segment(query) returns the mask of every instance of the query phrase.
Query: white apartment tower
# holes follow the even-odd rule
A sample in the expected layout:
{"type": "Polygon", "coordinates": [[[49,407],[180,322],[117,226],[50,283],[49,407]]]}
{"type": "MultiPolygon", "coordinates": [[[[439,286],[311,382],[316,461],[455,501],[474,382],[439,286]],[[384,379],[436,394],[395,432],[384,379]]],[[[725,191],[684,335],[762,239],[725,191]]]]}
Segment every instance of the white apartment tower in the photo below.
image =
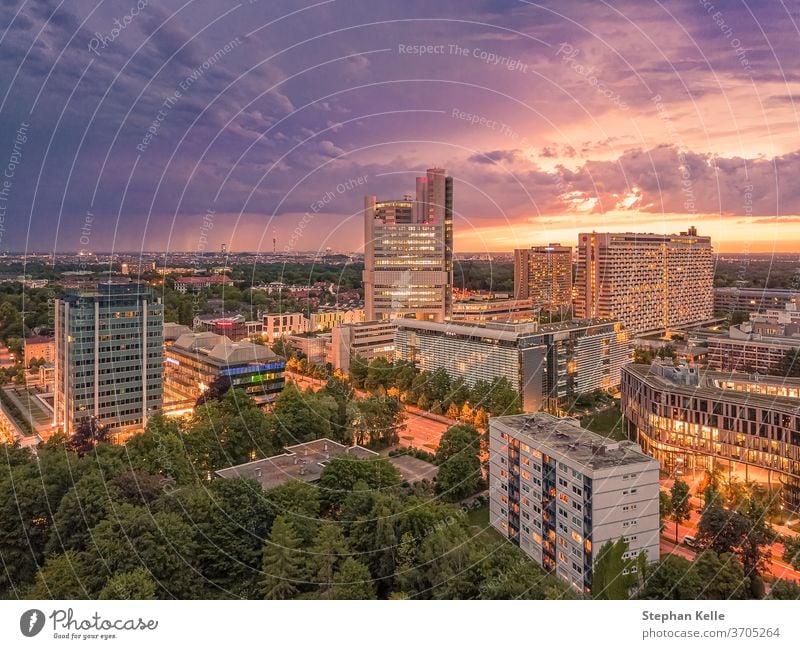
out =
{"type": "Polygon", "coordinates": [[[661,331],[704,321],[713,317],[714,301],[713,290],[714,258],[710,237],[698,235],[693,226],[686,232],[668,235],[631,233],[581,233],[579,237],[574,306],[576,318],[601,317],[621,320],[632,334],[661,331]]]}

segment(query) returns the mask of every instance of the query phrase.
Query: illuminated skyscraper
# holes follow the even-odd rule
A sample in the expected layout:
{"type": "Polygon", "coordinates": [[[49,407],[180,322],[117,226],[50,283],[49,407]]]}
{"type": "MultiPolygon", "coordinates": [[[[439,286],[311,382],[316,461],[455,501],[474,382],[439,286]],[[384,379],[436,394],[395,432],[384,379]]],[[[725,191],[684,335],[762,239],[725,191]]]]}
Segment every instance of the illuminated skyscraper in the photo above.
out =
{"type": "Polygon", "coordinates": [[[710,237],[698,235],[694,227],[685,232],[669,235],[630,233],[581,233],[579,239],[574,308],[576,318],[597,317],[620,319],[632,334],[657,331],[712,319],[714,306],[713,287],[714,261],[710,237]]]}
{"type": "Polygon", "coordinates": [[[545,309],[552,312],[570,308],[572,295],[572,251],[570,247],[555,243],[544,246],[535,246],[530,249],[515,249],[514,283],[516,299],[531,299],[537,310],[545,309]]]}
{"type": "Polygon", "coordinates": [[[363,276],[365,291],[365,316],[367,320],[381,320],[408,316],[423,320],[442,322],[449,317],[452,309],[453,266],[452,262],[453,224],[453,180],[445,174],[445,169],[434,168],[427,171],[427,175],[416,179],[416,200],[407,197],[401,200],[379,201],[373,196],[365,196],[365,267],[363,276]]]}
{"type": "Polygon", "coordinates": [[[143,430],[149,416],[160,409],[162,400],[163,339],[163,306],[145,284],[109,284],[100,284],[95,290],[67,294],[56,300],[55,311],[56,356],[54,402],[55,425],[69,435],[73,433],[78,423],[85,419],[94,419],[115,434],[126,434],[143,430]]]}

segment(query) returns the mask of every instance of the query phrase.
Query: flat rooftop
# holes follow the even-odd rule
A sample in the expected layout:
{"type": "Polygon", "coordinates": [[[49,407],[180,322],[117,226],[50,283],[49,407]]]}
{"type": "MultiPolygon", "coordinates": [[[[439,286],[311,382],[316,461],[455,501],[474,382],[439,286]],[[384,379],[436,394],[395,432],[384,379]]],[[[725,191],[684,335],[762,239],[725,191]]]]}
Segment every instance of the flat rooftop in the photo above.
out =
{"type": "Polygon", "coordinates": [[[651,372],[651,365],[629,364],[624,367],[622,371],[628,371],[652,386],[687,396],[711,399],[724,399],[730,401],[737,401],[744,405],[758,405],[768,408],[778,408],[790,411],[796,414],[800,413],[800,398],[734,389],[724,386],[728,383],[746,384],[765,389],[772,387],[779,389],[791,389],[800,391],[800,378],[791,378],[730,372],[721,372],[709,370],[701,371],[696,384],[688,384],[651,372]]]}
{"type": "Polygon", "coordinates": [[[576,420],[569,418],[559,418],[543,412],[529,414],[495,417],[490,418],[490,424],[499,424],[511,430],[523,442],[527,442],[531,447],[549,455],[565,457],[589,469],[595,470],[657,461],[643,453],[638,445],[629,441],[618,442],[582,428],[576,420]]]}

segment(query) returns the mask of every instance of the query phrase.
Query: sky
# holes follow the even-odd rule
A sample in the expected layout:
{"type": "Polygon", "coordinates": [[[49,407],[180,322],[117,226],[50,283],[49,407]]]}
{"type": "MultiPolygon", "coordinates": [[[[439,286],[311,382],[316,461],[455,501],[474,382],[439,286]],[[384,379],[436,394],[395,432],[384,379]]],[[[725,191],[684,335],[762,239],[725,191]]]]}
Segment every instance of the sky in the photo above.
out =
{"type": "Polygon", "coordinates": [[[0,251],[205,251],[226,244],[231,251],[363,250],[363,195],[395,199],[413,191],[415,177],[437,165],[454,177],[456,252],[496,252],[553,241],[573,245],[582,231],[678,232],[692,225],[710,236],[717,252],[787,252],[800,250],[800,4],[786,0],[575,1],[465,0],[244,0],[240,3],[211,0],[0,0],[0,251]]]}

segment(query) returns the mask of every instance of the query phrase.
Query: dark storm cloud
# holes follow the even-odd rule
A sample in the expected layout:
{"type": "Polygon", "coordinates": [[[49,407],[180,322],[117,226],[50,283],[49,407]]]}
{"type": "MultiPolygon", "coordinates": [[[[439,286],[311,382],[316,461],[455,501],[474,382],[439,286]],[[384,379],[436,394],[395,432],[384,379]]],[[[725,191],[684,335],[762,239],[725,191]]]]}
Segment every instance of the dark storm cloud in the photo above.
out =
{"type": "MultiPolygon", "coordinates": [[[[797,95],[800,66],[795,54],[797,34],[783,3],[718,2],[710,15],[699,3],[581,2],[574,0],[528,3],[515,0],[375,1],[300,2],[288,0],[237,5],[210,0],[149,2],[106,46],[90,52],[89,43],[129,15],[137,0],[4,3],[0,19],[0,97],[8,95],[0,115],[0,163],[21,121],[31,125],[10,201],[15,218],[7,218],[1,249],[74,249],[87,209],[97,216],[93,248],[163,246],[168,239],[190,247],[198,215],[211,208],[226,214],[247,213],[248,227],[291,230],[316,199],[349,178],[368,176],[368,186],[333,200],[326,210],[341,221],[341,247],[358,248],[361,229],[357,217],[364,193],[395,197],[412,190],[414,175],[432,164],[443,164],[459,180],[458,217],[488,224],[499,209],[505,215],[557,214],[572,210],[581,198],[598,200],[596,210],[610,210],[636,186],[639,195],[636,210],[685,211],[682,164],[690,171],[697,212],[770,216],[800,213],[796,186],[797,154],[761,158],[720,154],[712,141],[676,148],[676,138],[699,131],[692,123],[701,102],[721,102],[713,123],[735,122],[726,94],[756,84],[753,94],[769,110],[790,110],[797,95]],[[644,147],[637,119],[653,119],[653,94],[662,96],[679,135],[656,136],[644,147]],[[439,54],[400,54],[399,45],[437,45],[439,54]],[[599,92],[593,77],[630,107],[625,112],[599,92]],[[590,133],[570,132],[576,124],[604,125],[590,133]],[[480,118],[476,124],[452,117],[454,109],[480,118]],[[578,53],[571,60],[558,51],[563,42],[578,53]],[[755,187],[745,207],[742,187],[749,181],[755,187]],[[735,38],[746,52],[747,66],[730,42],[735,38]],[[617,130],[604,134],[607,119],[617,130]]],[[[217,232],[229,237],[234,220],[219,220],[217,232]]]]}

